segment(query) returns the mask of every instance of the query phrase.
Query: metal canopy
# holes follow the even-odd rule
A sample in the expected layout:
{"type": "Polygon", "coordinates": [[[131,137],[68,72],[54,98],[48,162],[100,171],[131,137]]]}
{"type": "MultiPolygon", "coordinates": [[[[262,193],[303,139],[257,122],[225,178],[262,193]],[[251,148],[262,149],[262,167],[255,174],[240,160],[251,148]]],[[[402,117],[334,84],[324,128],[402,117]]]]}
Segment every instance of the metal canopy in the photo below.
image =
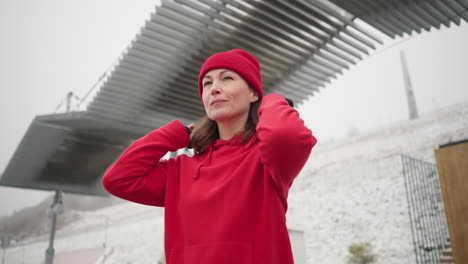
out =
{"type": "Polygon", "coordinates": [[[263,87],[265,94],[278,92],[300,104],[331,79],[362,59],[382,41],[355,21],[357,17],[392,38],[442,25],[448,26],[451,21],[458,24],[461,19],[467,21],[468,0],[420,1],[347,0],[285,1],[209,0],[200,1],[186,0],[163,0],[124,53],[85,111],[36,117],[16,151],[0,180],[1,185],[35,189],[60,190],[68,192],[101,195],[105,193],[100,184],[100,179],[106,168],[110,165],[132,140],[175,119],[187,124],[196,121],[204,112],[198,96],[197,85],[198,71],[204,60],[213,53],[236,48],[244,49],[254,54],[262,64],[263,87]]]}
{"type": "Polygon", "coordinates": [[[1,185],[16,187],[46,190],[60,190],[72,193],[99,195],[105,194],[97,175],[102,175],[106,168],[125,148],[129,143],[129,138],[134,138],[140,135],[134,132],[111,129],[102,125],[82,119],[81,113],[66,114],[64,119],[57,118],[60,115],[39,116],[34,119],[15,152],[0,180],[1,185]]]}
{"type": "Polygon", "coordinates": [[[353,16],[327,2],[308,1],[201,1],[178,0],[164,1],[123,55],[122,59],[87,110],[90,116],[103,117],[120,122],[135,120],[141,123],[151,122],[155,128],[177,118],[184,122],[192,122],[200,117],[204,111],[198,97],[197,86],[198,72],[203,61],[211,54],[235,48],[244,49],[252,53],[261,61],[264,93],[279,92],[299,103],[318,90],[318,88],[359,60],[379,43],[379,39],[354,23],[353,16]]]}
{"type": "Polygon", "coordinates": [[[451,22],[455,23],[456,25],[460,24],[461,19],[468,21],[468,0],[448,0],[444,1],[438,0],[417,0],[407,1],[399,0],[395,1],[377,0],[329,0],[332,2],[358,17],[362,20],[384,33],[390,37],[401,36],[405,33],[410,35],[414,32],[421,33],[422,29],[428,31],[434,27],[438,29],[443,25],[449,27],[451,22]]]}

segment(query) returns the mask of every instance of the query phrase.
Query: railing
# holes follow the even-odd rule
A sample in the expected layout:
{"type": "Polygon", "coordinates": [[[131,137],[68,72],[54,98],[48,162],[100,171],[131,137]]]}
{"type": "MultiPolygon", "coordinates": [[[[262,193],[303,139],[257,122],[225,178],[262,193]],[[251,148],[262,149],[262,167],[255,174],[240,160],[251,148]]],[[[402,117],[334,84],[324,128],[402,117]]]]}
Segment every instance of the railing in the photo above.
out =
{"type": "Polygon", "coordinates": [[[439,179],[435,164],[402,155],[401,157],[409,212],[415,255],[417,264],[438,264],[441,256],[444,245],[449,236],[439,179]]]}

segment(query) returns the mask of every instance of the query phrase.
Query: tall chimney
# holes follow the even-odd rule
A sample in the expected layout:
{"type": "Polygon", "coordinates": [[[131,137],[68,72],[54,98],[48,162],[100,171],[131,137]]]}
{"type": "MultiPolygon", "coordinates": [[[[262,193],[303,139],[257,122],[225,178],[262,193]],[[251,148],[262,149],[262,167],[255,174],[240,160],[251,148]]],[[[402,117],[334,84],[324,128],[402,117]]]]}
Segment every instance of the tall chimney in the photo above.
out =
{"type": "Polygon", "coordinates": [[[411,82],[408,70],[406,61],[406,57],[403,51],[401,49],[400,54],[401,60],[403,73],[405,89],[408,106],[410,120],[412,120],[417,119],[419,115],[418,114],[417,105],[415,99],[414,92],[412,88],[411,82]]]}

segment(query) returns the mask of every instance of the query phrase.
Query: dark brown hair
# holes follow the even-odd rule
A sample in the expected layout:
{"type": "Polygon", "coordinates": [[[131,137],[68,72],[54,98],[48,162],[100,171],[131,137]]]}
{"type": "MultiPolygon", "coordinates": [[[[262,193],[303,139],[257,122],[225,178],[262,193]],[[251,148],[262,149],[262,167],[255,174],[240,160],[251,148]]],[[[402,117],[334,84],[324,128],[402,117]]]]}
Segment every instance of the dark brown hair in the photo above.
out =
{"type": "MultiPolygon", "coordinates": [[[[206,115],[202,117],[197,128],[194,132],[191,139],[191,145],[196,153],[199,154],[204,152],[206,148],[210,145],[216,140],[220,138],[217,123],[216,121],[212,120],[206,115]]],[[[258,122],[258,111],[260,104],[260,99],[255,102],[251,103],[248,118],[245,127],[245,134],[240,142],[243,146],[247,143],[256,131],[256,126],[258,122]]]]}

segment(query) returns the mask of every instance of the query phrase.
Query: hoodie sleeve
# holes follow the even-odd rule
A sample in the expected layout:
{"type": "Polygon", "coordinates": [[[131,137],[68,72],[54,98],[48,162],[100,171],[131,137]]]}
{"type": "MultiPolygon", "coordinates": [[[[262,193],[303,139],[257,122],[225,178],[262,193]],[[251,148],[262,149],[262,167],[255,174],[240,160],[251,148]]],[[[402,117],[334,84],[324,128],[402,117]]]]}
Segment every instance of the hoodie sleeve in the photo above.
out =
{"type": "Polygon", "coordinates": [[[169,151],[173,152],[189,145],[189,137],[185,127],[180,121],[175,120],[164,126],[151,132],[145,136],[137,140],[125,150],[118,160],[107,169],[103,177],[102,182],[104,188],[113,195],[126,200],[147,205],[164,206],[166,183],[168,161],[159,161],[169,151]]]}
{"type": "Polygon", "coordinates": [[[293,180],[299,173],[305,164],[310,154],[313,147],[317,142],[316,138],[312,135],[312,131],[305,126],[303,120],[299,117],[299,113],[293,108],[289,106],[287,101],[280,94],[271,94],[263,97],[259,110],[259,121],[256,127],[260,145],[261,159],[279,189],[286,194],[292,184],[293,180]]]}

